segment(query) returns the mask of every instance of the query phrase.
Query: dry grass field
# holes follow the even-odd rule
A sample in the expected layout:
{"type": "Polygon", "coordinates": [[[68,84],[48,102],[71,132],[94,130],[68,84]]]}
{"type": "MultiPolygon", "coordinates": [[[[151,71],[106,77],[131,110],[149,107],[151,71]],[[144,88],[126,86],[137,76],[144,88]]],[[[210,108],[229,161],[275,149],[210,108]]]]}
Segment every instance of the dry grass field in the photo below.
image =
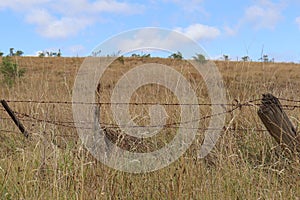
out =
{"type": "MultiPolygon", "coordinates": [[[[16,61],[21,68],[26,68],[25,76],[18,80],[11,89],[2,83],[0,90],[0,98],[7,100],[31,100],[40,102],[8,102],[12,109],[17,112],[19,117],[30,134],[30,138],[26,139],[21,135],[4,110],[0,107],[0,199],[300,199],[300,160],[296,156],[280,150],[274,140],[265,129],[257,114],[258,107],[254,105],[241,108],[226,114],[226,127],[212,152],[204,159],[197,159],[197,153],[200,148],[209,119],[199,121],[199,128],[195,141],[185,154],[172,164],[160,170],[143,174],[132,174],[114,170],[97,161],[83,146],[74,127],[71,104],[58,104],[40,103],[44,101],[72,102],[72,90],[76,74],[84,58],[51,58],[15,57],[16,61]]],[[[280,98],[300,100],[300,65],[284,63],[228,62],[222,61],[215,62],[223,77],[228,103],[243,102],[260,99],[262,94],[271,93],[280,98]]],[[[185,61],[156,58],[125,58],[124,64],[117,60],[110,66],[99,81],[100,85],[98,89],[102,102],[109,102],[114,85],[129,69],[144,63],[161,63],[172,67],[185,76],[196,92],[200,103],[209,103],[206,86],[201,76],[185,61]]],[[[130,101],[137,102],[178,103],[172,92],[162,86],[147,85],[138,89],[130,101]]],[[[136,123],[142,125],[149,124],[149,105],[130,105],[130,111],[136,123]]],[[[160,148],[170,141],[176,132],[176,128],[166,129],[145,145],[152,143],[151,150],[160,148]]],[[[169,116],[168,123],[176,122],[180,116],[180,106],[173,105],[164,107],[169,116]]],[[[101,122],[113,124],[112,114],[107,104],[101,108],[101,122]]],[[[300,124],[300,108],[285,110],[296,127],[300,124]]],[[[200,106],[200,116],[210,115],[211,111],[209,106],[200,106]]],[[[281,101],[284,104],[298,105],[299,103],[281,101]]]]}

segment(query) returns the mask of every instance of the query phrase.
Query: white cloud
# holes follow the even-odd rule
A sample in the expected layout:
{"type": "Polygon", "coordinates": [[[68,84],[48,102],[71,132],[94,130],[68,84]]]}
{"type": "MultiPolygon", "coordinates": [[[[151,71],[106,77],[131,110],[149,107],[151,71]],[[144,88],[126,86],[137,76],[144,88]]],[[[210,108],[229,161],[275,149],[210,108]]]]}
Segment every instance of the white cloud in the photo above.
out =
{"type": "Polygon", "coordinates": [[[296,18],[295,21],[299,27],[300,30],[300,16],[296,18]]]}
{"type": "Polygon", "coordinates": [[[199,11],[206,13],[205,12],[203,8],[203,4],[204,0],[164,0],[164,2],[174,3],[180,6],[184,10],[188,12],[192,12],[199,11]]]}
{"type": "Polygon", "coordinates": [[[44,5],[50,2],[52,0],[11,0],[9,1],[0,1],[0,9],[10,9],[18,11],[24,11],[28,9],[30,9],[36,6],[43,5],[44,5]]]}
{"type": "Polygon", "coordinates": [[[220,31],[218,28],[201,24],[194,24],[184,28],[176,28],[175,30],[182,33],[188,37],[196,41],[202,40],[213,39],[219,36],[220,35],[220,31]]]}
{"type": "Polygon", "coordinates": [[[120,2],[117,0],[102,0],[92,1],[94,2],[87,0],[61,0],[58,4],[54,4],[53,7],[54,10],[62,14],[74,15],[81,14],[89,14],[87,15],[102,13],[106,12],[110,13],[125,14],[134,14],[139,13],[144,9],[142,5],[125,3],[126,2],[120,2]],[[62,6],[64,5],[69,5],[67,6],[62,6]]]}
{"type": "Polygon", "coordinates": [[[44,9],[37,9],[39,10],[34,10],[32,11],[28,14],[27,15],[26,20],[30,23],[32,23],[40,25],[44,24],[55,19],[49,12],[48,14],[48,11],[44,9]]]}
{"type": "Polygon", "coordinates": [[[247,22],[251,23],[254,27],[254,28],[259,29],[263,28],[274,29],[279,21],[283,18],[282,13],[282,5],[273,3],[269,1],[265,0],[262,0],[259,5],[255,5],[251,6],[246,9],[245,14],[244,20],[247,22]]]}
{"type": "Polygon", "coordinates": [[[227,34],[228,35],[232,36],[236,35],[241,28],[241,27],[246,26],[250,26],[253,28],[257,30],[262,29],[272,29],[276,28],[277,24],[284,18],[282,12],[284,10],[285,6],[284,0],[280,1],[282,2],[274,3],[269,0],[258,0],[257,3],[246,8],[244,14],[241,18],[237,23],[237,24],[231,27],[229,26],[225,26],[224,29],[227,34]]]}
{"type": "Polygon", "coordinates": [[[99,49],[101,51],[101,55],[115,55],[116,52],[120,52],[122,54],[129,54],[132,52],[140,51],[145,52],[168,52],[168,53],[180,51],[185,58],[190,58],[197,53],[205,54],[204,50],[194,41],[190,39],[181,33],[177,31],[173,31],[164,29],[154,28],[144,28],[123,33],[120,35],[112,38],[102,45],[99,49]]]}
{"type": "Polygon", "coordinates": [[[122,2],[112,1],[97,1],[92,4],[92,6],[91,10],[95,12],[105,12],[124,13],[129,14],[134,13],[138,13],[140,12],[142,7],[140,6],[134,5],[130,5],[126,3],[122,2]]]}
{"type": "Polygon", "coordinates": [[[90,19],[86,18],[68,17],[63,17],[59,19],[54,16],[53,16],[48,12],[45,10],[35,10],[27,15],[26,20],[28,22],[36,25],[38,33],[45,37],[50,38],[65,38],[69,36],[72,36],[76,34],[81,30],[94,22],[90,19]]]}
{"type": "MultiPolygon", "coordinates": [[[[147,47],[149,51],[153,46],[153,48],[162,46],[166,49],[171,49],[181,43],[184,38],[180,36],[178,35],[180,34],[175,34],[174,35],[172,31],[167,31],[167,33],[164,32],[159,29],[153,28],[146,28],[133,32],[134,35],[122,38],[116,38],[119,40],[114,41],[113,44],[116,45],[117,43],[119,50],[123,50],[126,49],[137,50],[141,47],[147,47]]],[[[144,50],[142,51],[147,50],[147,49],[142,49],[144,50]]]]}
{"type": "Polygon", "coordinates": [[[236,27],[233,28],[228,26],[224,26],[224,30],[227,35],[231,36],[235,36],[237,34],[238,30],[238,28],[236,27]]]}
{"type": "Polygon", "coordinates": [[[64,38],[75,35],[89,26],[97,22],[101,19],[103,13],[126,14],[134,14],[141,13],[144,7],[142,5],[125,3],[117,0],[98,0],[94,1],[86,0],[63,0],[59,1],[43,0],[12,0],[8,1],[0,1],[0,9],[10,9],[23,15],[28,23],[35,25],[38,33],[47,38],[64,38]]]}

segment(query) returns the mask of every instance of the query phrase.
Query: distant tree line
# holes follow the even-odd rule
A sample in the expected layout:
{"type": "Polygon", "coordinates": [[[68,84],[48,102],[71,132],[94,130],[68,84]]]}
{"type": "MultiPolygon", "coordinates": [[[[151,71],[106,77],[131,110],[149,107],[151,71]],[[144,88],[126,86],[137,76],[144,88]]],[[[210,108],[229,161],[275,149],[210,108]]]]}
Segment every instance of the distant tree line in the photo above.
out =
{"type": "Polygon", "coordinates": [[[60,49],[59,48],[58,52],[46,51],[42,51],[38,53],[38,56],[41,57],[61,57],[62,54],[60,49]]]}
{"type": "MultiPolygon", "coordinates": [[[[14,51],[14,48],[10,48],[9,50],[9,54],[6,56],[21,56],[25,53],[21,50],[14,51]]],[[[0,51],[0,56],[1,58],[4,54],[4,53],[0,51]]]]}
{"type": "MultiPolygon", "coordinates": [[[[51,57],[61,57],[62,54],[60,49],[59,48],[58,52],[46,51],[40,51],[38,54],[39,57],[46,57],[44,56],[51,57]]],[[[9,48],[9,53],[5,56],[11,56],[9,57],[16,56],[21,56],[25,53],[21,50],[16,50],[16,52],[14,48],[9,48]]],[[[0,57],[3,57],[4,55],[4,54],[1,50],[0,52],[0,57]]]]}
{"type": "MultiPolygon", "coordinates": [[[[40,51],[38,54],[39,57],[61,57],[62,55],[61,51],[59,48],[57,52],[49,51],[40,51]]],[[[21,56],[25,53],[21,50],[17,50],[16,52],[14,48],[10,48],[9,50],[9,54],[6,56],[21,56]]],[[[197,54],[191,58],[202,63],[206,62],[207,60],[206,56],[202,54],[197,54]]],[[[182,60],[183,56],[181,52],[178,51],[173,53],[167,57],[173,59],[182,60]]],[[[276,60],[272,57],[271,60],[267,54],[263,54],[258,60],[258,61],[265,62],[273,62],[276,60]]],[[[140,54],[134,53],[130,56],[132,57],[139,58],[148,58],[152,56],[149,52],[148,54],[144,53],[140,54]]],[[[240,57],[241,61],[247,62],[251,62],[252,60],[248,55],[240,57]]],[[[223,54],[222,60],[227,61],[233,60],[227,54],[223,54]]],[[[117,51],[119,52],[112,54],[114,55],[107,55],[109,58],[109,56],[113,56],[115,57],[119,55],[121,51],[117,51]]],[[[0,51],[0,56],[1,58],[4,54],[4,53],[0,51]]],[[[119,60],[123,62],[123,57],[119,60]]],[[[236,61],[239,61],[239,58],[237,57],[236,61]]],[[[96,53],[95,55],[92,56],[96,56],[96,53]]]]}
{"type": "MultiPolygon", "coordinates": [[[[267,54],[265,54],[260,58],[259,57],[258,61],[265,62],[265,63],[270,62],[274,62],[275,60],[273,57],[271,60],[267,54]]],[[[248,62],[250,61],[251,63],[252,59],[247,55],[246,56],[242,56],[241,59],[243,62],[248,62]]],[[[225,61],[229,61],[230,59],[228,55],[224,54],[223,57],[223,58],[225,61]]],[[[239,58],[237,58],[237,61],[239,61],[239,58]]]]}

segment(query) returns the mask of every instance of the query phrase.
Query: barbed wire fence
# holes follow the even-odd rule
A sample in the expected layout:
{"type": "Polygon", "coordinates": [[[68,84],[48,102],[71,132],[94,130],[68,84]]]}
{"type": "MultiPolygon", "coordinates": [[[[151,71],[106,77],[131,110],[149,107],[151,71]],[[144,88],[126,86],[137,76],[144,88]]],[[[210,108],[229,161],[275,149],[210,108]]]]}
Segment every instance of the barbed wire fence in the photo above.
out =
{"type": "MultiPolygon", "coordinates": [[[[256,99],[250,100],[243,102],[239,102],[236,98],[232,103],[222,104],[201,103],[197,104],[164,103],[154,102],[131,102],[127,103],[121,102],[114,103],[110,102],[83,102],[61,101],[30,100],[4,100],[8,103],[13,104],[43,104],[66,105],[78,104],[87,105],[95,105],[99,106],[106,105],[130,105],[134,106],[143,105],[152,105],[173,106],[222,106],[227,109],[223,112],[217,113],[213,115],[207,115],[195,120],[200,121],[211,118],[215,116],[224,115],[232,113],[237,110],[241,110],[245,107],[256,108],[262,105],[261,100],[263,99],[256,99]]],[[[138,128],[145,127],[168,128],[178,129],[179,128],[204,130],[213,130],[220,131],[224,130],[229,131],[243,131],[264,132],[268,129],[260,128],[233,128],[224,126],[223,128],[192,128],[180,126],[181,123],[191,123],[191,121],[185,121],[183,122],[179,122],[169,123],[162,125],[136,125],[138,126],[119,125],[108,123],[100,122],[100,126],[113,129],[120,128],[138,128]]],[[[51,120],[37,117],[31,114],[19,112],[20,111],[13,110],[13,112],[21,122],[29,122],[33,124],[40,123],[44,123],[61,127],[74,129],[78,128],[83,129],[92,129],[91,127],[83,126],[89,123],[93,124],[93,121],[89,122],[76,122],[72,120],[61,121],[59,120],[51,120]],[[82,123],[82,127],[77,125],[82,123]]],[[[282,103],[282,108],[285,110],[294,110],[300,108],[300,100],[297,100],[285,98],[277,98],[281,101],[287,103],[282,103]]],[[[0,107],[0,112],[4,113],[0,117],[1,121],[11,121],[11,117],[5,116],[6,109],[0,107]]],[[[3,129],[0,123],[0,132],[11,133],[17,134],[18,132],[14,130],[3,129]]]]}

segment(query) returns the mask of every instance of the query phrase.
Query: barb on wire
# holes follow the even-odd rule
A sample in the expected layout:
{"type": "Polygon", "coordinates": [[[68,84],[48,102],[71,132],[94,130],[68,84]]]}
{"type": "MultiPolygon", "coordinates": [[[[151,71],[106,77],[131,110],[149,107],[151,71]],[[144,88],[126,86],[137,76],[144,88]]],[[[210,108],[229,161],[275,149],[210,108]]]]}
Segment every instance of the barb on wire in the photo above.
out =
{"type": "Polygon", "coordinates": [[[12,130],[0,129],[0,132],[4,132],[9,133],[19,134],[20,133],[12,130]]]}
{"type": "Polygon", "coordinates": [[[300,106],[294,105],[282,105],[282,108],[285,110],[294,110],[298,108],[300,108],[300,106]]]}
{"type": "Polygon", "coordinates": [[[291,102],[298,103],[300,103],[300,100],[296,100],[285,98],[278,98],[279,100],[291,102]]]}
{"type": "Polygon", "coordinates": [[[54,121],[52,120],[40,119],[38,118],[25,113],[15,112],[18,116],[22,116],[22,118],[25,117],[30,119],[22,119],[22,121],[26,120],[31,122],[35,122],[46,123],[59,126],[63,126],[67,128],[75,128],[77,127],[73,126],[62,124],[59,122],[54,121]]]}

